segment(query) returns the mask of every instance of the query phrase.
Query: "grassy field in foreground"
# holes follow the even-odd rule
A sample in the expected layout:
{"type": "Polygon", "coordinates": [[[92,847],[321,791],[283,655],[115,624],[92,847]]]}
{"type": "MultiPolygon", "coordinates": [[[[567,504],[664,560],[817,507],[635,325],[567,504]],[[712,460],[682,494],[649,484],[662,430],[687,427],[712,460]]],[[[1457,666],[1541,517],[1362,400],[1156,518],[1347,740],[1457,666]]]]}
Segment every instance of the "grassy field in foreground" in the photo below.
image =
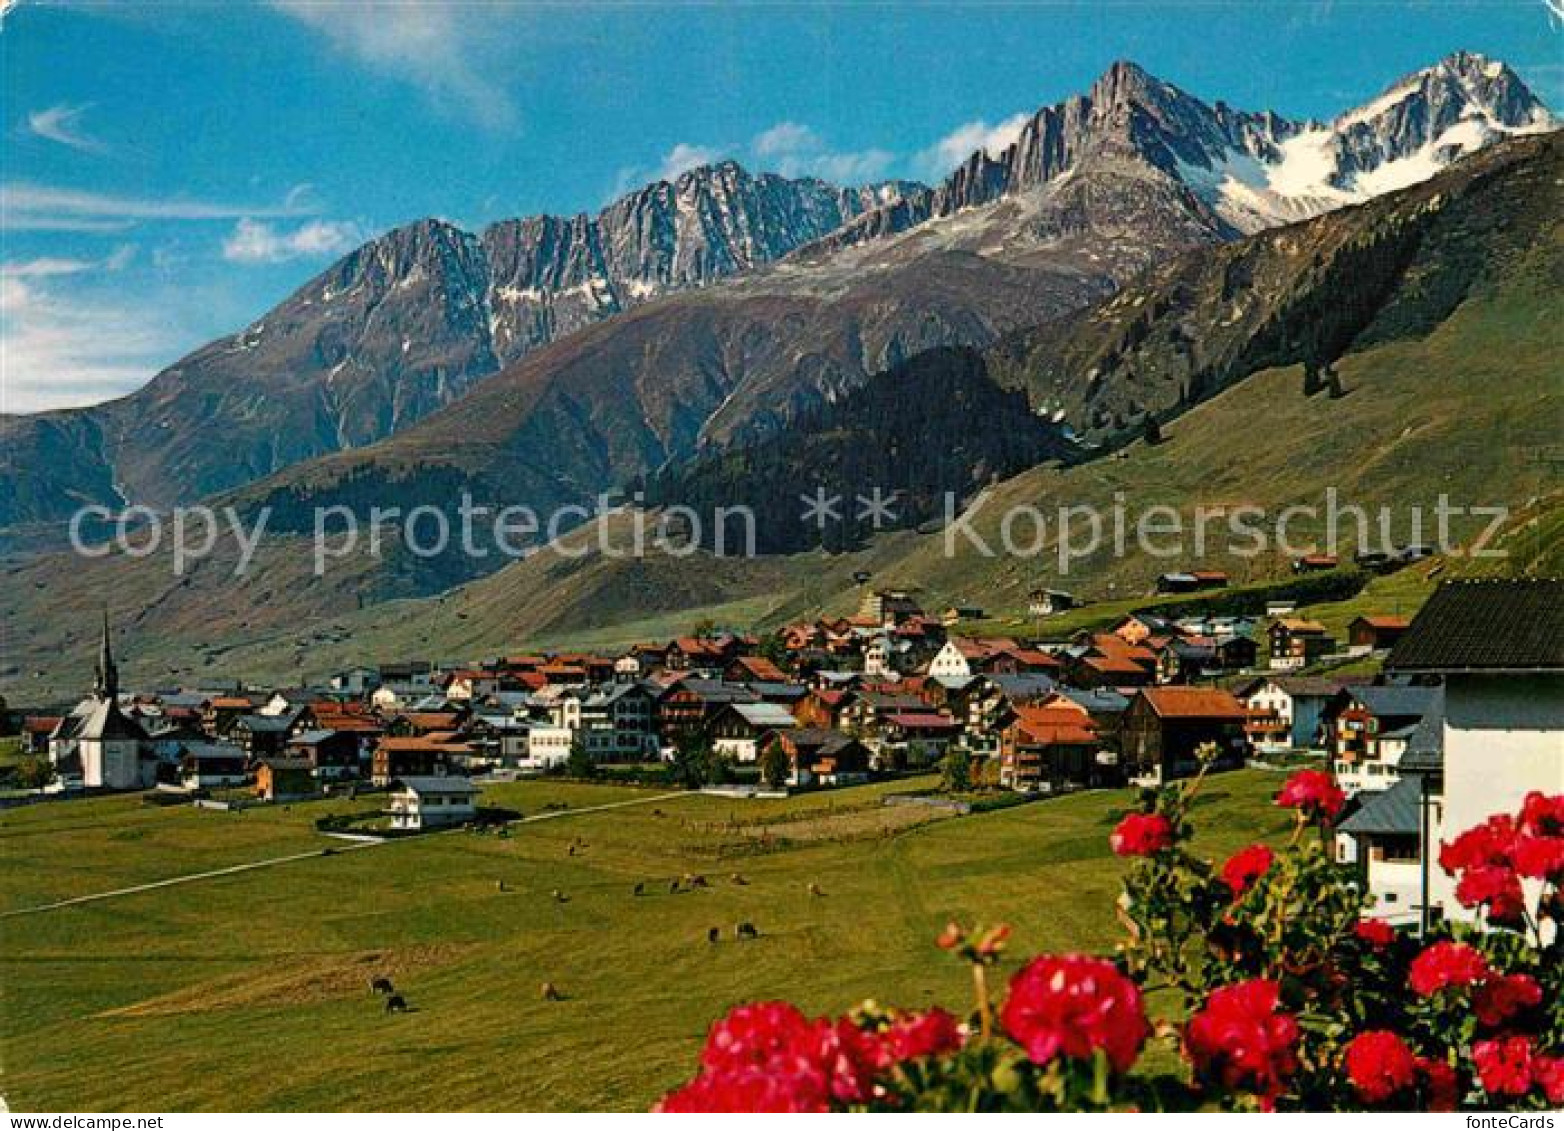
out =
{"type": "MultiPolygon", "coordinates": [[[[931,944],[949,917],[1013,922],[1018,956],[1043,950],[1111,948],[1119,865],[1105,839],[1130,794],[1098,792],[900,829],[882,813],[879,786],[763,803],[544,782],[495,788],[488,800],[535,815],[551,800],[578,808],[626,798],[641,804],[516,826],[508,837],[460,832],[400,842],[0,921],[0,1060],[11,1107],[89,1110],[466,1108],[641,1109],[687,1074],[708,1022],[738,1000],[784,996],[813,1011],[838,1010],[870,995],[896,1003],[965,1005],[966,975],[931,944]],[[368,976],[389,971],[415,1012],[387,1017],[367,990],[368,976]],[[710,889],[669,895],[668,879],[695,871],[710,877],[710,889]],[[734,942],[731,928],[743,919],[760,927],[759,941],[734,942]],[[542,981],[554,981],[567,1000],[541,1001],[542,981]],[[720,944],[707,944],[709,926],[725,928],[720,944]]],[[[124,798],[8,811],[0,820],[0,895],[10,908],[325,844],[308,829],[321,805],[230,814],[148,809],[124,798]]],[[[1278,778],[1247,770],[1213,780],[1199,810],[1197,844],[1217,855],[1286,825],[1268,803],[1278,778]]]]}

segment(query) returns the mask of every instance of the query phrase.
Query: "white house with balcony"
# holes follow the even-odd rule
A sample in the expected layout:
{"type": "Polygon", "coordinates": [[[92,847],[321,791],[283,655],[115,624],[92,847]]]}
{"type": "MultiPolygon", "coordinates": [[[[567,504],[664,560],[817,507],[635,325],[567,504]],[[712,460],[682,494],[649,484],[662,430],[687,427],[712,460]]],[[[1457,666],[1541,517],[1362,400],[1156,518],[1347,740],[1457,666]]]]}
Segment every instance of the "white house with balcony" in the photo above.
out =
{"type": "Polygon", "coordinates": [[[396,831],[421,831],[461,824],[473,819],[477,813],[476,801],[479,791],[467,777],[453,776],[417,776],[400,778],[391,783],[388,798],[392,829],[396,831]]]}

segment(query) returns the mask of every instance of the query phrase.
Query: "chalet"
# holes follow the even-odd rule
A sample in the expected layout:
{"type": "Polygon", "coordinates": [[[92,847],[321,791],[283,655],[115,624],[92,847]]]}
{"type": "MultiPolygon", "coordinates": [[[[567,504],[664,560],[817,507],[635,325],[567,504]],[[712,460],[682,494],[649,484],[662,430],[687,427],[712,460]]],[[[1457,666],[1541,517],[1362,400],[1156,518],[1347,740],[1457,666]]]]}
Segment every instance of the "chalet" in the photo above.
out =
{"type": "MultiPolygon", "coordinates": [[[[1132,613],[1122,618],[1109,630],[1110,634],[1131,645],[1140,645],[1153,636],[1172,634],[1173,627],[1167,620],[1150,614],[1140,613],[1132,613]]],[[[1083,631],[1074,638],[1080,641],[1090,641],[1101,635],[1083,631]]]]}
{"type": "MultiPolygon", "coordinates": [[[[1444,679],[1444,706],[1439,769],[1423,769],[1415,736],[1401,765],[1422,776],[1428,801],[1423,810],[1423,845],[1440,844],[1496,814],[1517,812],[1527,793],[1564,794],[1564,581],[1553,579],[1494,579],[1446,582],[1432,595],[1386,661],[1387,669],[1398,674],[1444,679]]],[[[1471,921],[1474,913],[1453,900],[1453,879],[1439,869],[1425,868],[1429,894],[1423,902],[1448,917],[1471,921]]]]}
{"type": "Polygon", "coordinates": [[[520,768],[530,770],[546,770],[563,765],[568,761],[575,735],[569,728],[539,723],[535,723],[527,727],[525,753],[519,763],[520,768]]]}
{"type": "Polygon", "coordinates": [[[237,744],[251,760],[255,760],[280,754],[294,725],[295,715],[291,712],[281,715],[245,714],[235,719],[228,732],[228,739],[237,744]]]}
{"type": "Polygon", "coordinates": [[[312,767],[308,759],[275,756],[263,759],[256,768],[255,785],[256,797],[269,802],[283,802],[307,799],[319,793],[319,784],[312,771],[312,767]]]}
{"type": "Polygon", "coordinates": [[[1096,725],[1086,710],[1070,700],[1060,698],[1045,705],[1025,705],[1017,707],[1011,719],[1001,732],[999,784],[1017,790],[1051,792],[1070,787],[1099,784],[1106,768],[1097,758],[1102,749],[1096,725]]]}
{"type": "Polygon", "coordinates": [[[1301,574],[1330,571],[1336,569],[1339,563],[1338,558],[1334,555],[1319,553],[1309,553],[1293,559],[1291,566],[1293,573],[1301,574]]]}
{"type": "Polygon", "coordinates": [[[864,689],[852,693],[841,714],[841,725],[843,729],[876,745],[872,739],[879,734],[882,724],[889,716],[899,713],[913,714],[929,710],[926,702],[919,696],[864,689]]]}
{"type": "Polygon", "coordinates": [[[791,765],[789,784],[800,787],[846,785],[868,780],[871,759],[869,750],[859,741],[836,730],[800,727],[772,732],[763,742],[762,752],[775,745],[785,753],[791,765]]]}
{"type": "Polygon", "coordinates": [[[1322,725],[1337,782],[1347,794],[1388,789],[1400,776],[1397,767],[1413,730],[1430,711],[1438,711],[1442,703],[1440,687],[1392,684],[1343,687],[1327,704],[1322,714],[1322,725]]]}
{"type": "Polygon", "coordinates": [[[476,801],[479,791],[469,778],[458,776],[430,776],[408,775],[391,782],[388,796],[392,830],[400,831],[421,831],[457,825],[470,821],[476,816],[476,801]]]}
{"type": "Polygon", "coordinates": [[[792,682],[764,682],[756,681],[744,685],[758,697],[759,701],[778,704],[791,709],[810,694],[810,689],[801,684],[792,682]]]}
{"type": "Polygon", "coordinates": [[[1254,680],[1238,690],[1238,695],[1251,713],[1245,730],[1252,748],[1258,753],[1266,754],[1303,749],[1323,749],[1322,720],[1326,707],[1342,688],[1342,682],[1315,677],[1278,675],[1254,680]]]}
{"type": "Polygon", "coordinates": [[[1158,592],[1173,594],[1185,593],[1224,588],[1230,583],[1226,572],[1207,570],[1165,573],[1158,577],[1156,587],[1158,592]]]}
{"type": "Polygon", "coordinates": [[[751,683],[756,682],[783,683],[787,682],[787,675],[772,661],[762,656],[740,656],[729,662],[723,671],[723,680],[735,683],[751,683]]]}
{"type": "Polygon", "coordinates": [[[287,758],[305,762],[313,775],[322,780],[333,780],[357,777],[360,770],[360,748],[358,736],[348,730],[312,729],[291,736],[283,749],[287,758]]]}
{"type": "Polygon", "coordinates": [[[1149,685],[1154,681],[1155,655],[1148,652],[1144,659],[1126,652],[1116,652],[1112,654],[1084,654],[1073,659],[1068,668],[1067,678],[1070,683],[1080,688],[1114,687],[1137,687],[1149,685]]]}
{"type": "Polygon", "coordinates": [[[1225,671],[1234,671],[1251,668],[1256,665],[1258,654],[1258,646],[1255,640],[1244,631],[1216,632],[1212,639],[1218,668],[1225,671]]]}
{"type": "Polygon", "coordinates": [[[1196,750],[1209,743],[1217,746],[1219,767],[1240,765],[1246,753],[1244,728],[1249,714],[1244,704],[1226,690],[1200,687],[1166,686],[1141,689],[1130,702],[1121,722],[1120,741],[1126,770],[1147,780],[1163,782],[1192,774],[1198,767],[1196,750]]]}
{"type": "Polygon", "coordinates": [[[911,617],[922,615],[922,610],[912,595],[914,591],[905,589],[879,589],[866,594],[860,604],[857,619],[866,625],[877,626],[899,623],[911,617]]]}
{"type": "Polygon", "coordinates": [[[657,701],[657,726],[662,744],[675,745],[680,739],[703,731],[712,715],[724,706],[730,704],[759,702],[759,698],[747,687],[716,680],[685,677],[667,687],[657,701]]]}
{"type": "Polygon", "coordinates": [[[715,640],[701,637],[681,637],[672,642],[667,648],[664,659],[664,666],[674,671],[701,670],[718,670],[731,658],[728,650],[715,640]]]}
{"type": "Polygon", "coordinates": [[[787,709],[775,704],[759,702],[730,702],[715,712],[707,723],[706,731],[716,752],[741,764],[757,761],[762,741],[773,732],[796,728],[799,722],[787,709]]]}
{"type": "Polygon", "coordinates": [[[468,702],[479,699],[500,689],[502,677],[497,673],[480,669],[460,668],[442,674],[437,684],[448,699],[457,702],[468,702]]]}
{"type": "Polygon", "coordinates": [[[433,686],[433,665],[427,660],[410,660],[385,663],[381,663],[378,670],[380,682],[384,684],[404,684],[421,687],[427,690],[433,686]]]}
{"type": "Polygon", "coordinates": [[[1065,591],[1043,588],[1032,589],[1028,596],[1027,614],[1031,617],[1036,618],[1054,616],[1079,606],[1082,602],[1074,595],[1065,591]]]}
{"type": "Polygon", "coordinates": [[[375,784],[384,786],[398,777],[442,775],[450,771],[455,756],[468,753],[469,749],[465,744],[437,741],[428,736],[388,736],[379,739],[374,751],[372,763],[372,779],[375,784]]]}
{"type": "Polygon", "coordinates": [[[580,700],[579,730],[588,755],[593,762],[636,762],[657,757],[660,746],[656,728],[657,698],[651,690],[639,683],[609,683],[580,700]]]}
{"type": "Polygon", "coordinates": [[[1358,616],[1348,626],[1348,636],[1349,654],[1360,655],[1391,648],[1396,644],[1409,628],[1411,621],[1405,617],[1381,614],[1358,616]]]}
{"type": "Polygon", "coordinates": [[[816,688],[811,690],[791,708],[802,728],[839,730],[843,725],[844,712],[850,701],[851,691],[827,688],[816,688]]]}
{"type": "Polygon", "coordinates": [[[960,734],[960,724],[942,715],[923,710],[919,711],[900,711],[884,716],[878,728],[877,741],[871,739],[871,746],[875,747],[880,768],[909,768],[933,765],[942,758],[947,748],[960,734]]]}
{"type": "Polygon", "coordinates": [[[947,628],[964,622],[977,621],[984,619],[985,613],[982,608],[974,605],[953,605],[946,608],[941,615],[940,620],[947,628]]]}
{"type": "Polygon", "coordinates": [[[331,675],[328,680],[328,686],[333,690],[357,697],[361,697],[373,691],[381,682],[381,675],[377,669],[359,666],[342,670],[331,675]]]}
{"type": "Polygon", "coordinates": [[[1409,775],[1382,791],[1370,795],[1364,805],[1342,821],[1337,830],[1339,857],[1343,862],[1358,864],[1361,884],[1372,900],[1369,911],[1374,917],[1401,924],[1416,923],[1423,900],[1422,822],[1424,781],[1419,775],[1409,775]]]}
{"type": "Polygon", "coordinates": [[[1271,622],[1267,630],[1269,645],[1269,667],[1273,670],[1295,670],[1308,666],[1331,652],[1335,644],[1324,626],[1312,621],[1295,617],[1283,617],[1271,622]]]}
{"type": "Polygon", "coordinates": [[[188,744],[182,748],[180,760],[180,775],[182,784],[188,789],[207,789],[244,785],[248,780],[247,757],[238,746],[227,742],[200,742],[188,744]]]}
{"type": "Polygon", "coordinates": [[[203,718],[203,729],[210,738],[226,737],[239,718],[254,713],[259,702],[246,695],[228,694],[211,697],[206,703],[203,718]]]}
{"type": "Polygon", "coordinates": [[[388,716],[385,721],[384,728],[387,735],[395,737],[413,737],[458,729],[465,718],[465,711],[439,710],[397,712],[388,716]]]}
{"type": "Polygon", "coordinates": [[[931,702],[962,724],[966,747],[973,752],[985,755],[997,754],[999,737],[1003,729],[1015,716],[1018,708],[1039,703],[1052,696],[1059,685],[1048,675],[1024,673],[1012,675],[990,675],[978,676],[947,692],[944,696],[930,695],[931,702]]]}

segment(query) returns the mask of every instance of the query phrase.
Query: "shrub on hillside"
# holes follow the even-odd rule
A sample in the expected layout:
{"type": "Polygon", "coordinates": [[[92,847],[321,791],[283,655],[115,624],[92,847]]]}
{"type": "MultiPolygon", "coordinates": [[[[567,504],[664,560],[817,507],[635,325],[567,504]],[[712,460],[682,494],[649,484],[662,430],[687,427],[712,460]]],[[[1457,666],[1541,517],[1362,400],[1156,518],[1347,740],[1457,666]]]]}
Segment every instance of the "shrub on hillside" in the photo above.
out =
{"type": "Polygon", "coordinates": [[[939,1009],[904,1011],[866,1003],[838,1018],[811,1018],[780,1001],[739,1006],[711,1028],[694,1079],[662,1099],[665,1111],[777,1111],[1368,1110],[1543,1109],[1564,1104],[1564,900],[1564,798],[1530,794],[1519,814],[1498,816],[1443,847],[1439,861],[1458,881],[1457,898],[1479,915],[1477,926],[1447,924],[1422,942],[1362,915],[1363,895],[1330,851],[1330,828],[1344,800],[1327,774],[1305,770],[1290,777],[1276,799],[1295,816],[1286,844],[1249,846],[1221,863],[1191,853],[1190,805],[1204,778],[1145,793],[1112,837],[1113,850],[1133,860],[1116,912],[1125,933],[1115,958],[1056,954],[1035,957],[1012,973],[1002,1001],[995,1003],[992,985],[1009,929],[969,930],[952,923],[937,942],[971,968],[975,1003],[965,1020],[939,1009]],[[1154,1042],[1176,1049],[1182,1069],[1152,1072],[1141,1055],[1154,1042]],[[1153,990],[1174,1008],[1155,1017],[1146,1004],[1153,990]]]}

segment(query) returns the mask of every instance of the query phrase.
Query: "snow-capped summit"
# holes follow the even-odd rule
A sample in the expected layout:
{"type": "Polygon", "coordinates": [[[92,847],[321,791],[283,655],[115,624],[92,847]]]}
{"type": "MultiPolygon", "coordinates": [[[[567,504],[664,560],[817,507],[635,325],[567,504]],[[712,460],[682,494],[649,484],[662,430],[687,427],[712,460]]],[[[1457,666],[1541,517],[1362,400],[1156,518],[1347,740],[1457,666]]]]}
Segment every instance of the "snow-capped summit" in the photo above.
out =
{"type": "Polygon", "coordinates": [[[1211,162],[1183,166],[1180,174],[1228,221],[1244,232],[1298,219],[1424,181],[1452,163],[1505,136],[1546,131],[1559,124],[1514,71],[1503,62],[1474,53],[1458,52],[1427,68],[1403,77],[1375,98],[1338,116],[1331,123],[1275,121],[1271,135],[1244,149],[1230,149],[1211,162]]]}

